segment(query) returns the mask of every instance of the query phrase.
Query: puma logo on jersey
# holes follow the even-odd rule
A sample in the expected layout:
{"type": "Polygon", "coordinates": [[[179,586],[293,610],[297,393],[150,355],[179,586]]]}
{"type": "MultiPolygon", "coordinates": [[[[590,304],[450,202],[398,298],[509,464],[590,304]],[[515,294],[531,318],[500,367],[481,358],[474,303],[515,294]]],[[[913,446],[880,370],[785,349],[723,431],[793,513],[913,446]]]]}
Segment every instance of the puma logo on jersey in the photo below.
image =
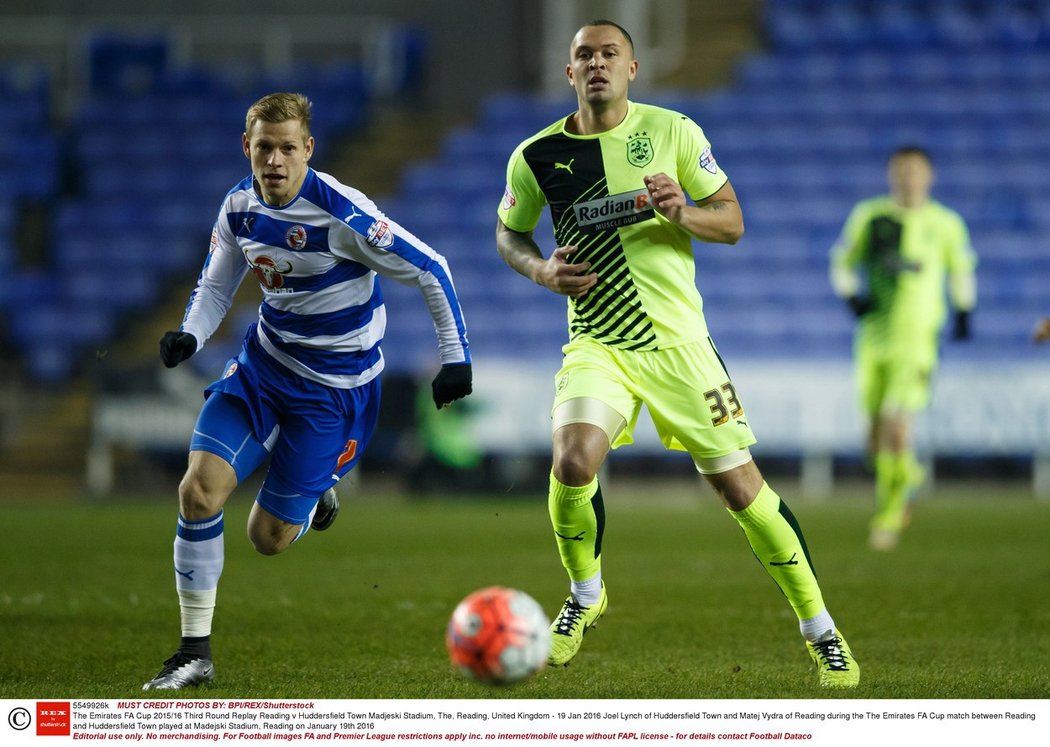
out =
{"type": "Polygon", "coordinates": [[[572,541],[583,541],[586,532],[581,532],[575,536],[570,537],[570,536],[563,535],[559,532],[555,531],[556,536],[565,540],[572,541]]]}
{"type": "Polygon", "coordinates": [[[572,167],[575,158],[573,158],[567,163],[555,162],[554,166],[556,170],[557,169],[563,169],[567,171],[571,175],[573,174],[572,167]]]}

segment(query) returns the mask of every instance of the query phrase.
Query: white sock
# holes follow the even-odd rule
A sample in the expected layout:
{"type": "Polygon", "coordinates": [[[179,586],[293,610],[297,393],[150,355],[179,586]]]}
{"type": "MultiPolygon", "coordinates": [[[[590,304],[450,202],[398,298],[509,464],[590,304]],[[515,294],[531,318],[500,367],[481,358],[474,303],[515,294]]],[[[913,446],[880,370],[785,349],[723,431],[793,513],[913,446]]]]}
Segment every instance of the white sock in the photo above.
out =
{"type": "Polygon", "coordinates": [[[587,607],[597,603],[600,598],[602,577],[600,572],[593,577],[584,581],[571,581],[570,587],[570,591],[572,595],[581,606],[587,607]]]}
{"type": "Polygon", "coordinates": [[[201,521],[190,521],[180,515],[173,549],[176,587],[179,596],[182,625],[182,635],[188,637],[201,637],[210,635],[218,582],[224,565],[223,511],[201,521]]]}
{"type": "Polygon", "coordinates": [[[818,641],[834,632],[835,628],[834,621],[826,609],[814,617],[801,620],[799,624],[801,633],[806,640],[812,642],[818,641]]]}
{"type": "Polygon", "coordinates": [[[178,592],[181,616],[181,636],[186,637],[205,637],[210,635],[216,599],[216,588],[209,591],[193,591],[180,589],[178,592]]]}

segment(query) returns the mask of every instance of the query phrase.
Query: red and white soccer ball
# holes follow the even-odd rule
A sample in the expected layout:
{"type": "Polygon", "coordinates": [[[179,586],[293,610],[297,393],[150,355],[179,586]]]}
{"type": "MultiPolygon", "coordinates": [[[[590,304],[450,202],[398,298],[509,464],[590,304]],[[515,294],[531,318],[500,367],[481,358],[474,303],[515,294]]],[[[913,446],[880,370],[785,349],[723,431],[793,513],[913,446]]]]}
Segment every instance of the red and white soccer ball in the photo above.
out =
{"type": "Polygon", "coordinates": [[[455,609],[447,627],[446,642],[452,664],[465,675],[484,684],[507,685],[523,681],[544,667],[549,653],[551,641],[550,624],[541,607],[531,596],[519,590],[500,586],[493,586],[470,593],[455,609]]]}

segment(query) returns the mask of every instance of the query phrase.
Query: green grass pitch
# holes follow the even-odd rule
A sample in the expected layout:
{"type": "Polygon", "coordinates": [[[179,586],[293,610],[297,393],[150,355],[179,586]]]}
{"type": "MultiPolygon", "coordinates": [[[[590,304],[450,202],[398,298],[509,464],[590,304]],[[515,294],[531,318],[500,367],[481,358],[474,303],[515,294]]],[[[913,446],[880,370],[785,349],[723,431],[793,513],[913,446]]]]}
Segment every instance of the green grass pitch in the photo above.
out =
{"type": "MultiPolygon", "coordinates": [[[[216,679],[212,685],[174,697],[243,698],[1045,698],[1050,696],[1050,552],[1050,506],[1022,494],[976,490],[960,496],[944,489],[917,505],[916,521],[895,554],[875,554],[864,548],[869,503],[853,496],[819,503],[787,498],[804,529],[827,602],[862,665],[862,684],[855,692],[821,692],[789,606],[753,557],[739,528],[700,484],[660,496],[612,480],[606,487],[605,573],[611,606],[573,664],[512,688],[488,688],[468,682],[450,668],[444,648],[444,627],[455,604],[471,590],[495,583],[528,590],[553,615],[567,592],[541,495],[470,500],[347,498],[337,524],[273,558],[254,554],[243,531],[251,496],[238,492],[226,507],[226,560],[213,633],[216,679]]],[[[175,501],[155,498],[109,504],[0,508],[4,533],[0,556],[0,698],[135,698],[178,642],[178,610],[171,570],[175,501]]]]}

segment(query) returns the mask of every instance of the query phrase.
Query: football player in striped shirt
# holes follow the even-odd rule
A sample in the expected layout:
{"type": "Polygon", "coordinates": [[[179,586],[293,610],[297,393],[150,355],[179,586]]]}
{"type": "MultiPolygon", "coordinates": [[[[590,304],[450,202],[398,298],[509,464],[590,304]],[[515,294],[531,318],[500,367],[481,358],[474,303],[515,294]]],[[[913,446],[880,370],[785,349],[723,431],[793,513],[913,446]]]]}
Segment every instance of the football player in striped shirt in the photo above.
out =
{"type": "Polygon", "coordinates": [[[256,550],[266,556],[280,553],[310,530],[327,530],[340,508],[334,485],[358,463],[375,427],[379,406],[386,314],[378,274],[418,287],[435,325],[441,367],[431,386],[435,405],[442,408],[472,392],[472,369],[465,323],[447,262],[440,254],[387,217],[364,194],[309,166],[315,143],[310,133],[311,102],[300,93],[271,93],[249,107],[241,143],[252,173],[226,193],[214,228],[207,258],[179,329],[165,333],[159,345],[163,364],[172,368],[198,351],[217,329],[243,279],[250,273],[259,284],[263,297],[257,321],[248,328],[240,354],[208,388],[191,440],[187,470],[179,486],[179,513],[174,548],[174,569],[181,614],[181,644],[144,689],[180,689],[213,679],[210,639],[218,583],[224,564],[223,505],[234,489],[269,457],[270,464],[248,521],[248,535],[256,550]]]}
{"type": "MultiPolygon", "coordinates": [[[[570,580],[570,593],[552,626],[551,665],[565,665],[578,654],[585,633],[606,610],[607,598],[601,563],[605,508],[597,475],[611,448],[629,444],[641,405],[646,406],[666,447],[687,452],[744,532],[757,558],[788,598],[823,686],[852,687],[859,683],[859,668],[824,603],[800,528],[784,502],[764,480],[748,449],[754,440],[742,402],[708,333],[695,280],[692,240],[733,244],[743,235],[743,218],[735,193],[700,127],[680,113],[628,100],[628,87],[639,69],[630,36],[617,24],[599,19],[582,27],[572,40],[566,75],[578,99],[578,110],[524,141],[509,158],[506,193],[498,210],[497,247],[508,265],[529,279],[568,298],[569,341],[556,379],[552,411],[553,457],[548,504],[558,548],[570,580]],[[557,248],[545,258],[532,235],[544,206],[550,206],[557,248]]],[[[661,635],[660,620],[653,620],[654,635],[661,635]]]]}

